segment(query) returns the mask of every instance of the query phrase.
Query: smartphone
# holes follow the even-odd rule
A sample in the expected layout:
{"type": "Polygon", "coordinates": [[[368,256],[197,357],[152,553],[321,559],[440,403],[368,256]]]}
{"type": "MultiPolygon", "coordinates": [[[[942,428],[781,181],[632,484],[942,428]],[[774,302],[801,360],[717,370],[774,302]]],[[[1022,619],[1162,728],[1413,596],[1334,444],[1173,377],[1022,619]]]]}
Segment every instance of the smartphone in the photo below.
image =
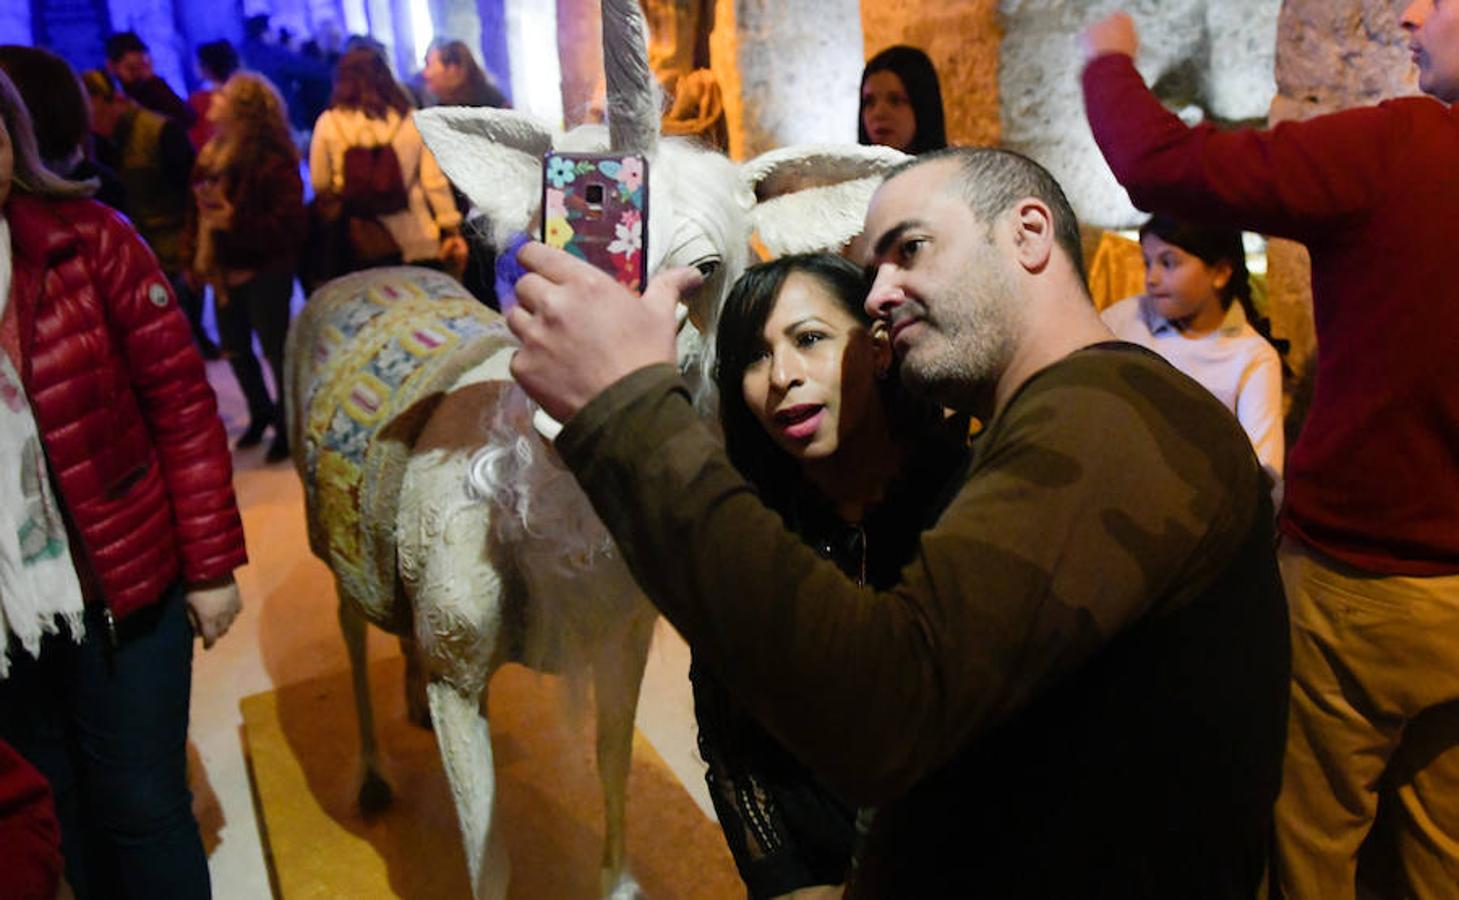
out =
{"type": "Polygon", "coordinates": [[[646,287],[648,242],[648,158],[638,154],[577,153],[550,151],[543,158],[542,241],[589,262],[639,294],[646,287]]]}

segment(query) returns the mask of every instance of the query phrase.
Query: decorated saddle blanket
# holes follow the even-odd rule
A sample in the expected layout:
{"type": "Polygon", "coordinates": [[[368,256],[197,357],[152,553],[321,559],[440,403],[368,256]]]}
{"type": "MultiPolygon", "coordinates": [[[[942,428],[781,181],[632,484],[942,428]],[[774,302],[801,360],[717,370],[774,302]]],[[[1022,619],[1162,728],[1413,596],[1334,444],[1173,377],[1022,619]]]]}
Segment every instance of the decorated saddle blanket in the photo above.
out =
{"type": "Polygon", "coordinates": [[[443,273],[411,266],[367,270],[331,281],[314,293],[290,332],[288,355],[292,426],[298,471],[304,484],[311,551],[330,566],[344,595],[354,600],[373,623],[399,634],[410,630],[409,613],[397,586],[395,526],[400,487],[412,446],[439,401],[463,373],[513,342],[501,316],[476,301],[458,282],[443,273]]]}

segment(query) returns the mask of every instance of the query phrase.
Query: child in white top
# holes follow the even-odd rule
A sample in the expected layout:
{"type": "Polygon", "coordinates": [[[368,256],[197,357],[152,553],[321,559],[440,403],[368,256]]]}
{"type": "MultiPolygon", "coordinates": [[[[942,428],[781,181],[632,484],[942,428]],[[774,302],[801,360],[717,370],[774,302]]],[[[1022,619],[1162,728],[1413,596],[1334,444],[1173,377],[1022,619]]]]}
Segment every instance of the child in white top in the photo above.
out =
{"type": "Polygon", "coordinates": [[[1277,483],[1273,496],[1279,498],[1284,452],[1280,357],[1271,342],[1251,325],[1257,318],[1251,305],[1250,287],[1239,230],[1198,226],[1157,215],[1141,228],[1140,239],[1146,270],[1146,293],[1114,303],[1100,314],[1117,338],[1149,348],[1208,389],[1234,413],[1248,435],[1259,460],[1277,483]]]}

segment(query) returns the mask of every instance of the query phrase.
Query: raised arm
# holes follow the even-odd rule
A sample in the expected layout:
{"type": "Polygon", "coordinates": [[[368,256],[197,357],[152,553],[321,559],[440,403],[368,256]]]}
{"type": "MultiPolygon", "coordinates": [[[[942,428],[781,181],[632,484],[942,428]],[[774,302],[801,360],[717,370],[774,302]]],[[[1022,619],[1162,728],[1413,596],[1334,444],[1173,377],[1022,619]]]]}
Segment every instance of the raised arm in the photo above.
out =
{"type": "Polygon", "coordinates": [[[1221,130],[1207,123],[1189,128],[1154,97],[1133,64],[1138,42],[1127,15],[1118,13],[1091,26],[1080,38],[1087,61],[1082,80],[1087,116],[1096,141],[1114,173],[1137,207],[1198,221],[1215,222],[1299,240],[1346,217],[1360,216],[1375,205],[1374,186],[1383,183],[1392,163],[1390,148],[1375,136],[1388,133],[1375,122],[1391,114],[1382,107],[1351,110],[1300,122],[1286,122],[1266,131],[1253,129],[1221,130]]]}

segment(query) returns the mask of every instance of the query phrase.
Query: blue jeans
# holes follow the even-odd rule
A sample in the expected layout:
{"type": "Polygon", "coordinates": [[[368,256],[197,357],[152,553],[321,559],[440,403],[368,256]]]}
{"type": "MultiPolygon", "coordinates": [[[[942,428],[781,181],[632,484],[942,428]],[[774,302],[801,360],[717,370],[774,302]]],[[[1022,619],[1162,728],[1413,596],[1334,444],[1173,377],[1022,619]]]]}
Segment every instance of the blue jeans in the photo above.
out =
{"type": "Polygon", "coordinates": [[[98,608],[88,609],[85,641],[78,645],[65,636],[47,636],[39,660],[13,649],[11,675],[0,683],[0,734],[48,778],[56,798],[68,879],[78,899],[119,897],[191,900],[210,897],[209,873],[185,772],[193,636],[180,583],[167,590],[159,602],[117,623],[115,644],[98,608]]]}

